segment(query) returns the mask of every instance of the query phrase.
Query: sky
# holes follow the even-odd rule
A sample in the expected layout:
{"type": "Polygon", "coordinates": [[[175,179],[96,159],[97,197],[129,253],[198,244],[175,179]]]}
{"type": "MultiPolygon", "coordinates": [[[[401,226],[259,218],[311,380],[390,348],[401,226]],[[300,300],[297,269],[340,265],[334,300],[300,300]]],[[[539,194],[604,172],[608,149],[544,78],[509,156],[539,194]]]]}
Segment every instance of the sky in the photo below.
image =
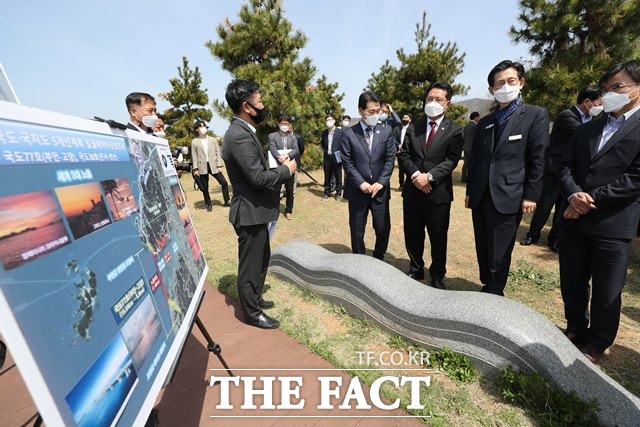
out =
{"type": "MultiPolygon", "coordinates": [[[[126,123],[129,117],[123,99],[132,91],[148,92],[154,96],[171,89],[169,79],[176,77],[183,56],[187,56],[191,67],[199,66],[209,98],[223,100],[225,88],[232,78],[205,46],[206,41],[217,41],[216,27],[227,18],[236,23],[243,0],[164,0],[134,2],[122,0],[36,0],[14,1],[4,0],[0,17],[0,61],[21,103],[28,106],[86,118],[97,116],[126,123]]],[[[345,93],[342,105],[348,114],[357,116],[357,100],[372,73],[377,73],[386,60],[397,66],[396,49],[403,48],[406,53],[416,53],[415,28],[425,9],[432,34],[440,42],[456,42],[460,52],[466,53],[464,69],[455,81],[470,87],[466,96],[453,99],[480,98],[489,99],[486,77],[490,69],[503,59],[529,59],[528,45],[514,44],[508,34],[510,25],[518,25],[519,0],[495,0],[491,2],[418,0],[284,0],[285,17],[309,38],[299,57],[310,57],[317,70],[316,78],[326,74],[329,81],[339,83],[338,93],[345,93]]],[[[218,135],[224,134],[229,122],[215,116],[209,127],[218,135]]],[[[159,111],[171,107],[167,102],[157,98],[159,111]]]]}

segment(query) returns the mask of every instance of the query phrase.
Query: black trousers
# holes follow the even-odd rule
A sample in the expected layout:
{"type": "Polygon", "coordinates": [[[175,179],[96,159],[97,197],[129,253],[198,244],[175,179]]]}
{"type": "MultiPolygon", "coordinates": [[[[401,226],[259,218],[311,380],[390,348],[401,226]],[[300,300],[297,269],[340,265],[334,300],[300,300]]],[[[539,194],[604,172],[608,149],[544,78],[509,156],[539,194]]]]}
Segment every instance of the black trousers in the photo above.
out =
{"type": "Polygon", "coordinates": [[[478,207],[472,210],[472,216],[474,231],[476,251],[481,282],[484,286],[482,291],[502,296],[508,277],[512,253],[516,237],[516,233],[522,217],[521,211],[513,214],[503,214],[497,211],[490,196],[489,191],[487,191],[478,207]]]}
{"type": "Polygon", "coordinates": [[[234,227],[238,238],[238,258],[239,256],[237,286],[240,302],[245,315],[245,319],[250,322],[256,320],[263,311],[258,305],[264,287],[270,256],[270,245],[267,224],[258,224],[260,225],[234,227]]]}
{"type": "Polygon", "coordinates": [[[294,202],[294,186],[295,174],[292,174],[291,177],[284,182],[285,192],[285,213],[292,213],[294,202]]]}
{"type": "Polygon", "coordinates": [[[424,273],[424,262],[423,258],[425,243],[425,227],[428,234],[431,248],[431,264],[429,268],[429,272],[432,279],[443,279],[446,273],[447,243],[451,203],[437,204],[429,203],[424,200],[404,198],[403,203],[403,213],[405,245],[410,261],[409,272],[424,273]]]}
{"type": "Polygon", "coordinates": [[[543,174],[543,187],[540,199],[537,204],[536,209],[533,214],[527,236],[537,241],[540,237],[542,229],[546,223],[551,213],[551,209],[555,206],[551,229],[547,238],[547,243],[552,244],[558,241],[558,229],[557,222],[562,203],[562,196],[559,187],[559,177],[549,174],[543,174]]]}
{"type": "Polygon", "coordinates": [[[406,174],[404,170],[404,168],[401,162],[398,159],[398,165],[399,181],[399,185],[402,186],[404,185],[405,181],[406,174]]]}
{"type": "Polygon", "coordinates": [[[567,331],[586,337],[586,343],[603,350],[612,345],[615,339],[620,321],[621,295],[626,279],[628,259],[631,240],[592,235],[585,232],[577,227],[563,227],[560,231],[560,249],[559,253],[561,290],[565,308],[565,317],[567,321],[567,331]],[[591,280],[591,292],[590,317],[586,315],[589,302],[589,280],[591,280]]]}
{"type": "Polygon", "coordinates": [[[199,174],[200,185],[200,189],[203,193],[204,201],[207,206],[211,206],[211,200],[209,192],[209,175],[212,175],[221,186],[223,195],[224,203],[228,204],[230,199],[229,194],[229,189],[228,184],[223,174],[218,172],[214,173],[213,172],[208,162],[207,165],[207,174],[199,174]]]}
{"type": "Polygon", "coordinates": [[[388,245],[391,227],[389,205],[389,199],[387,198],[381,202],[372,199],[362,202],[349,200],[348,206],[349,210],[349,219],[352,253],[365,254],[365,245],[364,238],[369,210],[372,215],[372,223],[376,237],[375,246],[373,252],[373,256],[381,260],[384,258],[388,245]]]}
{"type": "Polygon", "coordinates": [[[343,183],[342,182],[342,167],[341,163],[337,163],[334,159],[332,155],[325,155],[323,164],[324,174],[324,195],[329,196],[331,195],[331,182],[332,176],[335,180],[336,195],[341,195],[343,183]]]}

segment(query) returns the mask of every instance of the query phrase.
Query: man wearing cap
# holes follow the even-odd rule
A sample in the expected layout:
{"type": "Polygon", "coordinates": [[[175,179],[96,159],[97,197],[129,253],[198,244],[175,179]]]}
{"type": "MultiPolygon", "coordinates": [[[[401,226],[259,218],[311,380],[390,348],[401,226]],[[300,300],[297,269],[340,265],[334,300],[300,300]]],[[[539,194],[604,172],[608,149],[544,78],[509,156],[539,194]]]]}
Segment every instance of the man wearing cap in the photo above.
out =
{"type": "Polygon", "coordinates": [[[209,193],[209,174],[212,175],[221,186],[224,200],[224,207],[229,207],[229,188],[226,180],[222,172],[224,165],[222,160],[220,147],[217,139],[207,134],[208,128],[204,121],[197,119],[194,123],[194,128],[198,134],[198,137],[192,140],[191,148],[193,167],[193,174],[199,188],[203,192],[204,200],[208,212],[212,210],[211,199],[209,193]]]}

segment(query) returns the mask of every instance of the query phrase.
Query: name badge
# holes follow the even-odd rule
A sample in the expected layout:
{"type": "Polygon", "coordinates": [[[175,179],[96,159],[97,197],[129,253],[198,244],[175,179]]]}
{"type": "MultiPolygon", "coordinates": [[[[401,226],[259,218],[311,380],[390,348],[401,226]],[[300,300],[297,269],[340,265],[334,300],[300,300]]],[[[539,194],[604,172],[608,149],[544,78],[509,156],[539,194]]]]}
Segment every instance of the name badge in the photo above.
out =
{"type": "Polygon", "coordinates": [[[508,139],[509,141],[513,141],[522,139],[522,134],[518,134],[520,135],[512,135],[508,137],[508,139]]]}
{"type": "Polygon", "coordinates": [[[486,129],[489,129],[493,127],[495,125],[492,123],[488,125],[484,128],[486,129]]]}

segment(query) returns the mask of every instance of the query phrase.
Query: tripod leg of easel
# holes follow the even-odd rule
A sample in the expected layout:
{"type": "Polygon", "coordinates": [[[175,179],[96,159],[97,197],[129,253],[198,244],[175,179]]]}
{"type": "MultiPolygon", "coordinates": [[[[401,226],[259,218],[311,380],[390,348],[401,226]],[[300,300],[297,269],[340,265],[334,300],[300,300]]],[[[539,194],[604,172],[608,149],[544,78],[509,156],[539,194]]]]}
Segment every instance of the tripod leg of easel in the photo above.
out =
{"type": "Polygon", "coordinates": [[[230,377],[235,375],[232,372],[224,359],[221,353],[222,350],[220,345],[214,342],[203,324],[196,314],[195,322],[201,332],[205,338],[208,344],[208,350],[216,355],[226,370],[230,377]]]}

